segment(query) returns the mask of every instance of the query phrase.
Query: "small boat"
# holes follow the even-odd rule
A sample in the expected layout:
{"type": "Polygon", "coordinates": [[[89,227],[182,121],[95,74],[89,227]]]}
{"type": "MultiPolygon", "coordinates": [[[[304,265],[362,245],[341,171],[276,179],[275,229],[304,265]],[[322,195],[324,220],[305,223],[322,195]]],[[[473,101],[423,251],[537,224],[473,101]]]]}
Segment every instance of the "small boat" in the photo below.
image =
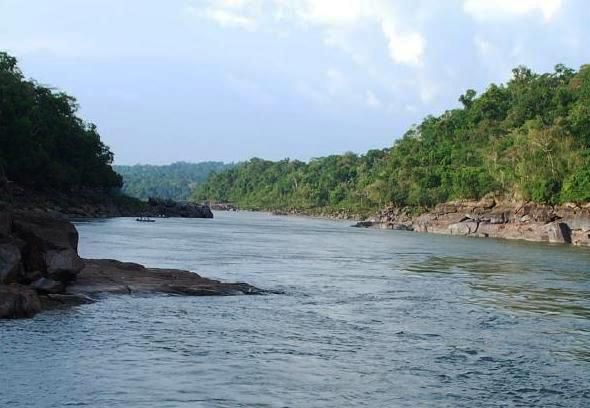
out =
{"type": "Polygon", "coordinates": [[[139,222],[148,222],[152,223],[156,221],[148,217],[139,216],[141,217],[136,218],[136,221],[139,222]]]}

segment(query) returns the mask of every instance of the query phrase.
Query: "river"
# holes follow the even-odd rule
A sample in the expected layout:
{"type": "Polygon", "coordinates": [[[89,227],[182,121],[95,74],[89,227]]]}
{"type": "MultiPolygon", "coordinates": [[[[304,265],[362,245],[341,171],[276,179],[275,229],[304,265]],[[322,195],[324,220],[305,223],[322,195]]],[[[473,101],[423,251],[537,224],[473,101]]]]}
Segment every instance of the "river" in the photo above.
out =
{"type": "Polygon", "coordinates": [[[284,217],[258,213],[216,213],[216,219],[158,219],[156,223],[140,223],[124,218],[78,223],[81,256],[135,261],[149,266],[187,269],[222,280],[241,281],[285,294],[226,297],[146,297],[110,296],[94,304],[43,313],[30,320],[0,321],[0,406],[9,407],[353,407],[590,407],[590,250],[563,246],[350,228],[349,223],[300,217],[284,217]]]}

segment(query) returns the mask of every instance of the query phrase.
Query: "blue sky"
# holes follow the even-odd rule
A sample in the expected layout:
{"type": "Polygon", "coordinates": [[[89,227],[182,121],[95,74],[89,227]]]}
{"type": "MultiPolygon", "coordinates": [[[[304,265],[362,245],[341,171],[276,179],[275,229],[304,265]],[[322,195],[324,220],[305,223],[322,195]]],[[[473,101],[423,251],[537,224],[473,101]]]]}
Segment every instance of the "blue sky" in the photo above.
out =
{"type": "Polygon", "coordinates": [[[78,97],[82,117],[97,124],[103,140],[115,151],[117,164],[215,160],[237,161],[256,156],[270,159],[293,158],[306,159],[330,154],[386,147],[427,114],[436,114],[459,105],[456,98],[468,88],[483,90],[489,83],[507,81],[512,68],[522,63],[539,72],[550,71],[557,62],[576,68],[590,61],[590,8],[585,0],[160,0],[0,0],[0,47],[18,57],[26,75],[78,97]]]}

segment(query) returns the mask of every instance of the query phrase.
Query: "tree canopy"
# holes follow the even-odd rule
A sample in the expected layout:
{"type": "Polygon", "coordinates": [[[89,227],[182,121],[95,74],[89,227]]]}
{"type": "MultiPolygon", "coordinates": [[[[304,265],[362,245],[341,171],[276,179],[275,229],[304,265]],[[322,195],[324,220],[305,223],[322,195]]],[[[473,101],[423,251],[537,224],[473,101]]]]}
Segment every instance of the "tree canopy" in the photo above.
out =
{"type": "Polygon", "coordinates": [[[26,79],[18,67],[16,59],[4,52],[0,52],[0,175],[25,186],[41,189],[52,189],[69,190],[82,187],[117,188],[122,185],[122,178],[112,170],[113,153],[101,140],[95,125],[84,121],[77,116],[78,106],[74,98],[64,93],[26,79]]]}
{"type": "Polygon", "coordinates": [[[195,163],[178,162],[168,165],[140,165],[126,166],[120,165],[114,166],[115,171],[122,175],[123,179],[123,193],[144,200],[150,197],[156,197],[175,200],[187,200],[190,196],[192,192],[198,185],[206,180],[210,173],[224,170],[231,167],[231,164],[225,164],[221,162],[207,162],[195,163]]]}
{"type": "Polygon", "coordinates": [[[212,176],[196,190],[194,198],[199,200],[230,201],[247,208],[277,208],[373,210],[389,202],[401,206],[428,207],[453,199],[478,199],[490,193],[543,203],[590,202],[590,65],[584,65],[577,71],[558,64],[552,73],[538,74],[523,66],[514,69],[512,78],[507,84],[492,84],[479,97],[474,90],[468,90],[458,98],[462,106],[448,111],[437,117],[429,116],[409,130],[388,149],[370,151],[363,155],[347,154],[314,159],[307,163],[289,160],[275,162],[253,159],[229,170],[212,176]]]}

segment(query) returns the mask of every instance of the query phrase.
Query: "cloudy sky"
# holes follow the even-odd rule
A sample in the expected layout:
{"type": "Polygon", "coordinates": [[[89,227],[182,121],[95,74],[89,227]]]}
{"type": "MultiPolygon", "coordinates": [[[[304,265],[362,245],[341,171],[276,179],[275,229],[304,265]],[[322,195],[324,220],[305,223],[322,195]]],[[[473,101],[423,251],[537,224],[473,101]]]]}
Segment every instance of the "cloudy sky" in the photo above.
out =
{"type": "Polygon", "coordinates": [[[82,117],[97,124],[103,139],[115,151],[118,164],[213,160],[238,161],[254,156],[272,159],[289,158],[307,159],[329,154],[386,147],[427,114],[437,114],[458,105],[457,97],[469,87],[481,91],[491,82],[506,82],[512,68],[522,63],[539,72],[549,71],[559,62],[575,68],[590,61],[590,8],[585,0],[114,0],[0,0],[0,47],[18,57],[26,75],[78,97],[82,117]]]}

